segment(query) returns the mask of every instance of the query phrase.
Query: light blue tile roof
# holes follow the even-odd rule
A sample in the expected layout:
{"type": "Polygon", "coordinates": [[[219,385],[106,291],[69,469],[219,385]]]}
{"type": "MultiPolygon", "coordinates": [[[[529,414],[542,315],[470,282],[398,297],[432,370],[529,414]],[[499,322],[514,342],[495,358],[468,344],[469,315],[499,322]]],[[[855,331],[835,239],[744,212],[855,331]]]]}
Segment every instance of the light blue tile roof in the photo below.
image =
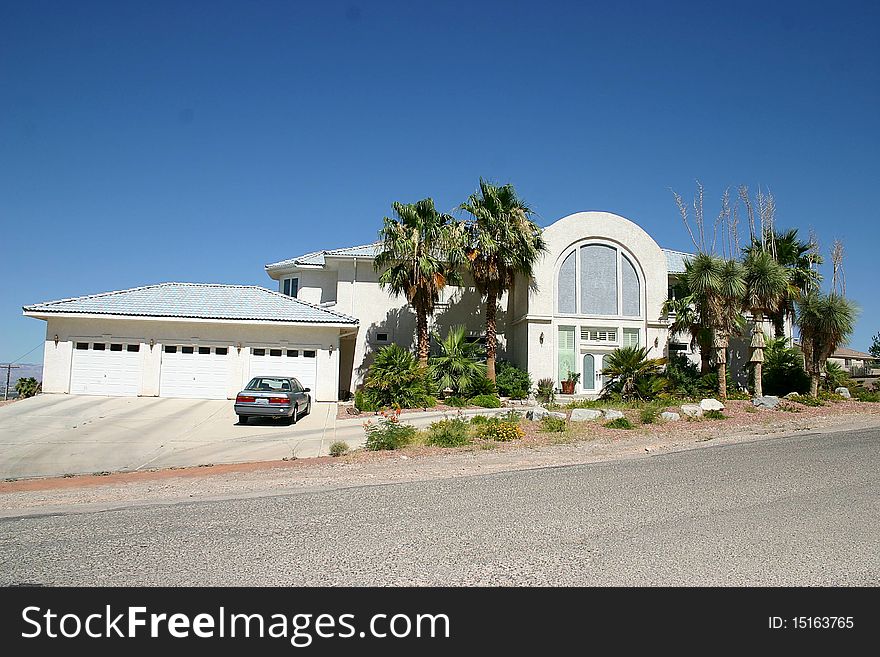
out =
{"type": "Polygon", "coordinates": [[[324,266],[326,257],[349,257],[374,258],[378,252],[382,243],[377,242],[369,244],[330,250],[318,251],[306,254],[293,258],[265,265],[266,270],[280,269],[288,267],[294,267],[302,265],[324,266]]]}
{"type": "Polygon", "coordinates": [[[663,249],[664,253],[666,257],[668,273],[673,274],[680,274],[685,272],[685,262],[689,259],[693,257],[693,254],[667,249],[663,249]]]}
{"type": "Polygon", "coordinates": [[[245,285],[207,284],[169,282],[129,289],[41,303],[23,307],[24,312],[43,313],[79,313],[127,316],[269,321],[311,324],[358,324],[358,319],[296,299],[262,287],[245,285]]]}

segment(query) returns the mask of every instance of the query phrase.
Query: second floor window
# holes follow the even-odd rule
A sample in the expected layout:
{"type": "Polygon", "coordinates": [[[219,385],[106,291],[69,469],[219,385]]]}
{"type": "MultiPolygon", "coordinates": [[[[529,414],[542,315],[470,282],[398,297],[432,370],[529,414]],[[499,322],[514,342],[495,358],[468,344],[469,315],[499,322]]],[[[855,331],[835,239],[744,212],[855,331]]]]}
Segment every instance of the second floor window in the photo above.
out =
{"type": "Polygon", "coordinates": [[[282,290],[283,294],[293,297],[297,297],[298,294],[299,280],[298,278],[285,278],[282,283],[282,290]]]}

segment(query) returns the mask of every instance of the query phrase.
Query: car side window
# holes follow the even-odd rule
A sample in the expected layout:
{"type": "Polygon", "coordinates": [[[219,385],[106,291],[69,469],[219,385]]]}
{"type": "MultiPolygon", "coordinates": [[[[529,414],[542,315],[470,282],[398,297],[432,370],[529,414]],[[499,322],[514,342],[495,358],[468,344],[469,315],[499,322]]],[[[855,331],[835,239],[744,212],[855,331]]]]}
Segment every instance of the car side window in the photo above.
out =
{"type": "Polygon", "coordinates": [[[292,383],[294,392],[302,392],[303,388],[299,381],[293,378],[292,383]]]}

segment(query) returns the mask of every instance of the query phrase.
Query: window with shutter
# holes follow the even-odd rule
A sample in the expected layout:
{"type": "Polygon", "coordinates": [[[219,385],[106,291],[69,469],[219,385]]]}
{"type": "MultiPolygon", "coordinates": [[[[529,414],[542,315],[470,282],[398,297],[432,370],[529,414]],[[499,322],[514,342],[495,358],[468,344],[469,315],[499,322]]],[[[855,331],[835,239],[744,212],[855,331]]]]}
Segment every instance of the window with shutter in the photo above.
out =
{"type": "Polygon", "coordinates": [[[640,330],[636,328],[625,328],[623,331],[623,347],[640,347],[640,330]]]}

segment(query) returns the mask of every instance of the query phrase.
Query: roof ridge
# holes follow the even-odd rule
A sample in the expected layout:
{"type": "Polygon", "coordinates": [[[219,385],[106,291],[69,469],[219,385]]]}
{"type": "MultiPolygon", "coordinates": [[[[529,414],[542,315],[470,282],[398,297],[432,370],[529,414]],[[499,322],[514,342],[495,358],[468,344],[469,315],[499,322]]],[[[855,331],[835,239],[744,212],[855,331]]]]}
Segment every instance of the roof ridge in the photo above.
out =
{"type": "Polygon", "coordinates": [[[687,255],[692,256],[696,254],[694,254],[690,252],[667,248],[665,247],[661,247],[661,250],[676,253],[683,255],[687,255]]]}
{"type": "Polygon", "coordinates": [[[329,310],[328,308],[305,301],[298,298],[283,294],[283,293],[263,287],[255,286],[272,294],[303,305],[319,310],[323,311],[341,318],[352,320],[356,320],[356,318],[333,310],[329,310]]]}

